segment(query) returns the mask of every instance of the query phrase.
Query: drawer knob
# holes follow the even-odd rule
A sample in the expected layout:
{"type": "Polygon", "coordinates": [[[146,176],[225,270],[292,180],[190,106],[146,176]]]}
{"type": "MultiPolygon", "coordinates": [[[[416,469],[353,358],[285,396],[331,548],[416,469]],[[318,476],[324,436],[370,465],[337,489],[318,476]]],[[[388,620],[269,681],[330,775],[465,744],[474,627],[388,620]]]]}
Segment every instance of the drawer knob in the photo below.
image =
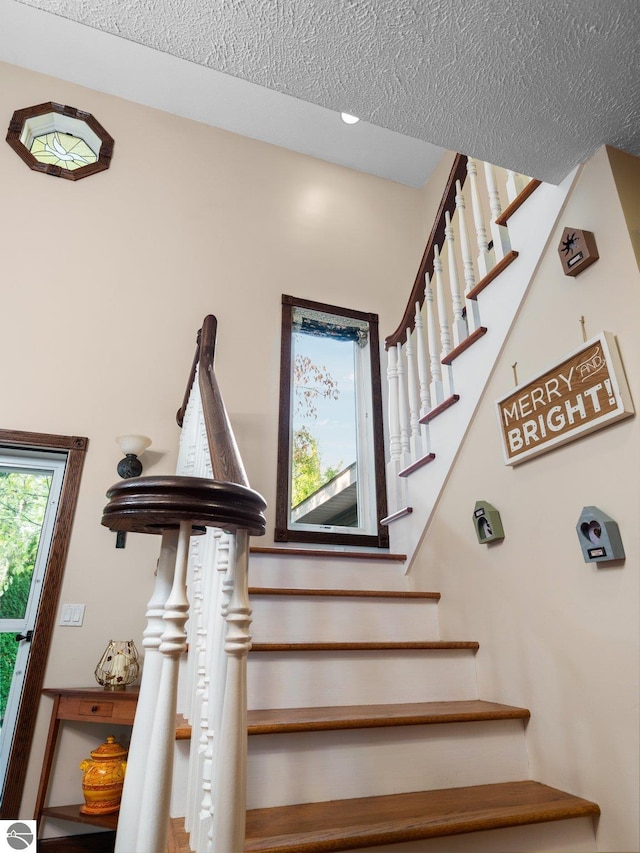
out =
{"type": "Polygon", "coordinates": [[[93,705],[91,708],[91,712],[94,713],[96,713],[99,709],[97,705],[93,705]]]}

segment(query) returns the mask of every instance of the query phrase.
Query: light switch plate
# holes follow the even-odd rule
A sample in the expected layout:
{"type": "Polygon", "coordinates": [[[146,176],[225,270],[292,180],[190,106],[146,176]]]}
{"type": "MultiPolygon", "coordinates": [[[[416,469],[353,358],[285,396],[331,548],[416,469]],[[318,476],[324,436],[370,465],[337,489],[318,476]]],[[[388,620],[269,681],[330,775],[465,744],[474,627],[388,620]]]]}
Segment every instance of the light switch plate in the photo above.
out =
{"type": "Polygon", "coordinates": [[[65,627],[81,627],[83,623],[85,608],[85,604],[64,604],[62,607],[59,625],[65,627]]]}

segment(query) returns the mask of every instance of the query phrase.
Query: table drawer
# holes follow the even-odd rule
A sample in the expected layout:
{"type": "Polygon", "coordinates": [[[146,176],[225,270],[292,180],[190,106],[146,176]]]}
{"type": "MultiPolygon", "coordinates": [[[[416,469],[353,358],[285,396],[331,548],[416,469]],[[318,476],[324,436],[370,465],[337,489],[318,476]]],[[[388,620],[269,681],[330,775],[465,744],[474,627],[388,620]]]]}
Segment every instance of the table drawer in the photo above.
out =
{"type": "Polygon", "coordinates": [[[100,698],[85,698],[69,696],[61,696],[58,712],[58,718],[82,721],[110,722],[118,724],[131,724],[134,718],[136,706],[136,701],[117,701],[100,698]]]}

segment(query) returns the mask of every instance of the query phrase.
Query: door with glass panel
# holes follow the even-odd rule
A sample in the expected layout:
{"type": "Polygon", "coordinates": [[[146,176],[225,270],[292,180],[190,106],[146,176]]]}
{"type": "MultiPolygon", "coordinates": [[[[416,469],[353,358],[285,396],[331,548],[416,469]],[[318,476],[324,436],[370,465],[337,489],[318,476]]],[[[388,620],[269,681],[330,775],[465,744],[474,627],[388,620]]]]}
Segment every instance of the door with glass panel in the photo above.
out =
{"type": "Polygon", "coordinates": [[[67,455],[32,451],[4,451],[0,454],[0,781],[3,790],[23,685],[59,501],[67,455]]]}

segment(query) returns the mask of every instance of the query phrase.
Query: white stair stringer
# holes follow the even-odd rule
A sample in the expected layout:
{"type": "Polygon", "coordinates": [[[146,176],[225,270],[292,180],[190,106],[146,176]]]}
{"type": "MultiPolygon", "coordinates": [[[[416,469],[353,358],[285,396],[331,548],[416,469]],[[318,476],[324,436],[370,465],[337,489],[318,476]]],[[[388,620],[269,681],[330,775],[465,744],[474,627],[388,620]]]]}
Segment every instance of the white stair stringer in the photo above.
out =
{"type": "Polygon", "coordinates": [[[477,297],[483,324],[489,331],[454,361],[455,391],[460,398],[455,404],[432,420],[429,425],[432,451],[436,454],[434,461],[413,472],[408,479],[408,503],[413,511],[390,524],[389,529],[392,550],[407,554],[406,570],[409,570],[428,527],[439,497],[486,387],[560,216],[581,169],[577,167],[559,186],[542,183],[520,208],[509,218],[509,234],[513,248],[519,256],[497,276],[477,297]]]}

